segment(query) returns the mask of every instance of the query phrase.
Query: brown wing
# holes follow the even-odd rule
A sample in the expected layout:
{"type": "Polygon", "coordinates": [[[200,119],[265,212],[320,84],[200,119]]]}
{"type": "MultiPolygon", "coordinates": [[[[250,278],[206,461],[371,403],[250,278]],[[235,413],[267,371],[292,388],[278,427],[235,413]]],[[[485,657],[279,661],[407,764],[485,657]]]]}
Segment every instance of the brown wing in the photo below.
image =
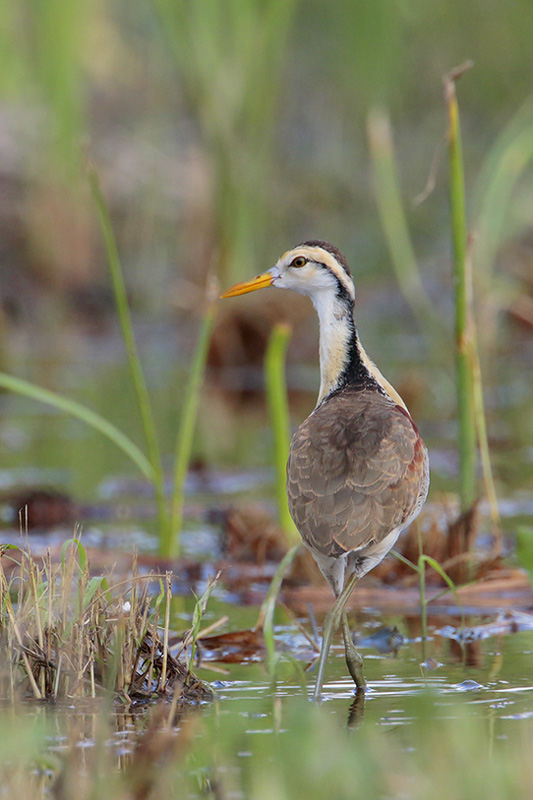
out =
{"type": "Polygon", "coordinates": [[[425,496],[424,483],[427,479],[426,450],[409,416],[389,399],[374,391],[360,390],[346,390],[328,399],[304,421],[293,437],[287,468],[287,488],[291,514],[305,542],[322,554],[333,556],[365,547],[373,542],[379,542],[390,532],[409,519],[416,509],[421,493],[425,496]]]}

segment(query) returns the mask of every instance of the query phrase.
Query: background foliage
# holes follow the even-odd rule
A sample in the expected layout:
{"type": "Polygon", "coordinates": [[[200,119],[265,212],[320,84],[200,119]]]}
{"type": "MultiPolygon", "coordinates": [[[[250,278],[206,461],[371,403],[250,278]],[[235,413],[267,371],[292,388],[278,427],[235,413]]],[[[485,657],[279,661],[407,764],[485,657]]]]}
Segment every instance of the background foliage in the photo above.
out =
{"type": "MultiPolygon", "coordinates": [[[[334,3],[260,0],[131,0],[114,3],[5,0],[0,11],[3,63],[0,79],[0,234],[0,287],[4,368],[92,406],[139,442],[142,438],[135,403],[125,385],[115,327],[105,249],[87,182],[86,157],[96,168],[112,219],[149,384],[154,394],[163,452],[172,453],[170,430],[182,401],[183,374],[195,346],[207,275],[214,272],[224,285],[267,268],[287,247],[312,236],[331,240],[347,253],[358,285],[358,319],[365,343],[384,371],[402,388],[430,443],[448,440],[448,423],[455,417],[451,352],[431,345],[431,318],[435,323],[435,339],[445,346],[452,334],[450,226],[443,141],[447,127],[441,77],[468,57],[476,64],[459,82],[469,226],[478,236],[473,248],[476,294],[483,332],[482,365],[496,395],[489,395],[489,409],[506,404],[501,385],[508,385],[518,412],[501,429],[493,414],[488,426],[496,439],[532,441],[532,424],[522,419],[521,388],[510,385],[502,358],[511,348],[516,371],[530,366],[520,344],[528,329],[512,327],[503,313],[531,288],[530,162],[533,149],[530,61],[533,15],[528,0],[424,3],[399,0],[338,0],[334,3]],[[393,166],[410,242],[392,256],[371,122],[378,118],[390,125],[393,166]],[[395,284],[391,259],[401,280],[402,260],[415,263],[431,305],[420,334],[415,315],[395,284]],[[415,202],[432,174],[436,185],[423,202],[415,202]]],[[[306,303],[262,294],[246,301],[256,327],[241,340],[216,338],[237,306],[222,310],[208,367],[226,390],[247,392],[255,379],[237,371],[260,363],[273,317],[288,316],[297,324],[290,350],[290,385],[308,410],[317,379],[297,366],[315,363],[314,320],[306,303]]],[[[205,396],[200,418],[216,420],[217,438],[200,426],[193,454],[218,462],[240,461],[244,448],[262,463],[269,449],[263,440],[253,440],[216,393],[205,396]]],[[[60,457],[48,446],[40,418],[25,428],[35,462],[79,472],[78,447],[67,444],[60,457]]],[[[74,489],[93,487],[98,474],[124,468],[124,458],[90,445],[91,457],[80,478],[69,478],[74,489]]],[[[523,479],[513,458],[498,467],[500,480],[523,479]]],[[[27,464],[28,454],[12,447],[9,464],[27,464]]]]}

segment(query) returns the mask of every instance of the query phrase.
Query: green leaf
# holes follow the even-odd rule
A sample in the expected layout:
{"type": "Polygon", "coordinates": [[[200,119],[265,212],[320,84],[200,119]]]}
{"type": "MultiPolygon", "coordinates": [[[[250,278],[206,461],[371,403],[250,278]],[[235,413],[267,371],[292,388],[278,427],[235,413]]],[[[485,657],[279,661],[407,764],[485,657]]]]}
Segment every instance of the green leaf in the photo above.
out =
{"type": "Polygon", "coordinates": [[[453,593],[458,606],[461,611],[462,625],[464,628],[465,622],[464,610],[459,597],[456,586],[452,579],[448,575],[437,560],[427,555],[424,554],[419,557],[419,565],[425,562],[445,581],[449,588],[453,593]]]}
{"type": "Polygon", "coordinates": [[[4,373],[0,373],[0,386],[6,389],[52,406],[77,418],[95,430],[99,431],[121,449],[136,465],[144,476],[153,483],[154,477],[154,472],[151,464],[139,448],[123,433],[110,422],[84,405],[24,380],[4,373]]]}
{"type": "Polygon", "coordinates": [[[533,527],[521,526],[517,530],[517,540],[516,551],[518,560],[520,564],[527,572],[531,584],[533,587],[533,527]]]}
{"type": "Polygon", "coordinates": [[[288,545],[293,545],[300,541],[300,536],[289,512],[286,490],[286,466],[289,454],[290,440],[290,422],[285,373],[285,358],[292,331],[286,323],[278,323],[273,327],[269,340],[264,363],[266,392],[274,443],[274,462],[279,521],[285,533],[288,545]]]}
{"type": "Polygon", "coordinates": [[[208,584],[206,589],[199,599],[197,598],[193,614],[191,631],[189,635],[191,642],[191,651],[190,664],[193,664],[196,647],[196,643],[202,619],[205,613],[208,601],[214,588],[218,581],[223,571],[218,571],[214,578],[208,580],[208,584]]]}
{"type": "Polygon", "coordinates": [[[185,393],[176,442],[172,502],[171,522],[160,542],[160,551],[162,555],[175,558],[179,556],[184,497],[184,488],[190,461],[194,438],[202,385],[207,359],[211,334],[215,320],[216,310],[214,303],[210,301],[201,325],[198,339],[192,361],[188,381],[185,387],[185,393]]]}
{"type": "Polygon", "coordinates": [[[153,410],[134,335],[126,288],[115,237],[108,208],[101,190],[96,170],[89,165],[88,177],[91,190],[100,221],[107,255],[115,303],[125,346],[134,390],[144,431],[151,469],[151,480],[155,492],[160,530],[160,537],[164,535],[169,523],[166,510],[165,497],[165,481],[153,410]]]}
{"type": "Polygon", "coordinates": [[[88,581],[83,598],[83,608],[84,610],[89,606],[97,592],[101,588],[103,593],[109,592],[109,587],[107,579],[102,576],[95,576],[88,581]]]}
{"type": "Polygon", "coordinates": [[[292,562],[299,548],[302,546],[300,542],[288,551],[280,563],[272,580],[266,597],[261,607],[260,618],[263,618],[263,633],[268,656],[268,665],[271,676],[274,675],[276,660],[273,621],[276,603],[280,588],[286,571],[292,562]]]}
{"type": "Polygon", "coordinates": [[[69,548],[75,546],[78,552],[78,564],[80,572],[83,572],[87,567],[88,561],[85,549],[79,539],[72,538],[65,541],[62,546],[60,554],[62,569],[65,570],[67,552],[69,548]]]}

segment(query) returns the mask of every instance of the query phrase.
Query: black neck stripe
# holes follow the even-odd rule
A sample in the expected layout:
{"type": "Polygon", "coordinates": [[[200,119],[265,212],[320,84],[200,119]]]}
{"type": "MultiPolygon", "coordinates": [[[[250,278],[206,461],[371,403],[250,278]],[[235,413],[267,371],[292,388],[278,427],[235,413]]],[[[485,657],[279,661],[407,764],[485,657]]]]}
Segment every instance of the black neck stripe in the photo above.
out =
{"type": "MultiPolygon", "coordinates": [[[[340,279],[335,275],[337,286],[336,296],[345,309],[345,323],[349,330],[349,337],[346,362],[338,380],[336,390],[349,386],[361,388],[369,388],[383,392],[382,388],[362,360],[357,332],[354,319],[354,300],[340,279]]],[[[327,269],[327,265],[321,264],[327,269]]]]}

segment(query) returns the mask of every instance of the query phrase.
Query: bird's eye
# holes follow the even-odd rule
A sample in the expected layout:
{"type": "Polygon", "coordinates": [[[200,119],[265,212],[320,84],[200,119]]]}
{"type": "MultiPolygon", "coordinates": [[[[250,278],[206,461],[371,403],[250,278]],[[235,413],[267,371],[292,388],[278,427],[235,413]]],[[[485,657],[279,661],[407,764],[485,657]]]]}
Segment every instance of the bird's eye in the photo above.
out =
{"type": "Polygon", "coordinates": [[[298,257],[297,257],[291,262],[291,266],[294,267],[299,268],[304,266],[308,263],[306,258],[302,256],[298,257]]]}

